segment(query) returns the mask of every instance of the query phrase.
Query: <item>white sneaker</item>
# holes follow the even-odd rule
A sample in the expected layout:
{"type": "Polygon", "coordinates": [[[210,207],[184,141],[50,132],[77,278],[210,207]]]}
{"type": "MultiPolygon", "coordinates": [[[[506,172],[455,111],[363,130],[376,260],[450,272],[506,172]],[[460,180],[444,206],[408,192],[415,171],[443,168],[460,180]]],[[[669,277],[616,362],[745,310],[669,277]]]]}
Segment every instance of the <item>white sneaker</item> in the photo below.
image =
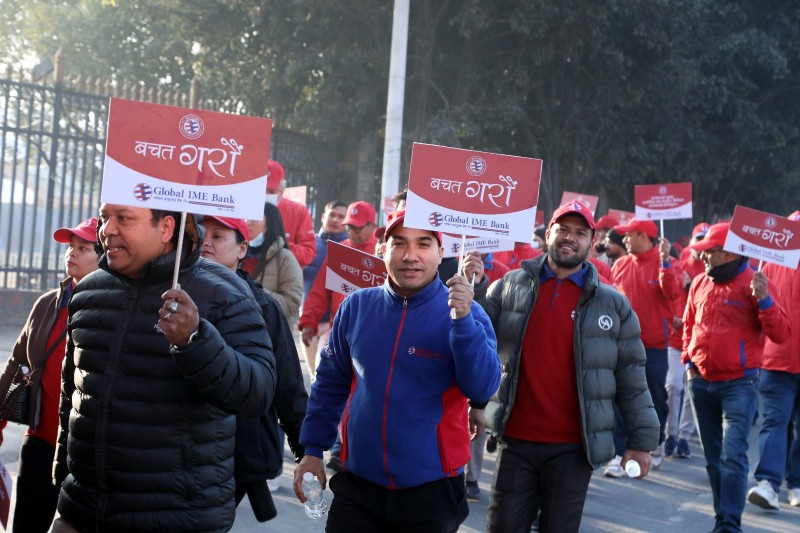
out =
{"type": "Polygon", "coordinates": [[[793,488],[789,490],[789,505],[796,507],[800,507],[800,488],[793,488]]]}
{"type": "Polygon", "coordinates": [[[621,478],[627,475],[621,465],[622,457],[617,454],[607,465],[604,471],[604,476],[616,478],[621,478]]]}
{"type": "Polygon", "coordinates": [[[657,449],[651,452],[651,468],[657,469],[663,464],[664,458],[665,445],[663,442],[657,449]]]}
{"type": "Polygon", "coordinates": [[[280,489],[281,485],[281,477],[280,475],[272,479],[268,479],[267,482],[268,487],[270,492],[272,493],[276,492],[280,489]]]}
{"type": "Polygon", "coordinates": [[[771,484],[768,480],[760,480],[756,486],[750,489],[747,496],[747,500],[751,503],[768,510],[779,510],[779,502],[778,495],[774,490],[771,484]]]}

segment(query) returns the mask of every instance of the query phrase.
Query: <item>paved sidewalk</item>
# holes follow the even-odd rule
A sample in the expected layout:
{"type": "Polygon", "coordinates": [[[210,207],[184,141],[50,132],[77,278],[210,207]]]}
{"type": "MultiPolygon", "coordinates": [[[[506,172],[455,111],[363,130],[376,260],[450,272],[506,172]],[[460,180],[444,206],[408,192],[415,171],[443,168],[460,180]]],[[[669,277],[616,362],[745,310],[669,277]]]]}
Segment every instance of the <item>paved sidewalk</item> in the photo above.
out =
{"type": "MultiPolygon", "coordinates": [[[[601,470],[596,471],[591,482],[581,529],[582,532],[601,532],[632,533],[636,532],[669,533],[680,531],[687,533],[710,531],[714,524],[711,496],[701,449],[695,440],[691,444],[693,456],[689,459],[666,460],[661,468],[643,480],[603,478],[601,470]]],[[[232,532],[276,531],[298,533],[324,531],[324,521],[309,519],[290,488],[294,464],[287,447],[284,454],[284,468],[282,488],[273,495],[278,512],[277,518],[265,524],[256,522],[246,498],[240,505],[232,532]]],[[[785,487],[781,495],[781,512],[768,512],[747,503],[743,519],[743,530],[754,533],[800,531],[800,508],[790,507],[786,501],[787,495],[785,487]]],[[[459,530],[463,533],[476,533],[485,531],[488,496],[496,454],[487,454],[479,483],[482,493],[482,501],[470,504],[470,515],[459,530]]],[[[10,423],[4,434],[4,442],[0,449],[0,458],[12,474],[16,476],[19,448],[25,427],[10,423]]],[[[0,328],[0,361],[6,361],[19,332],[19,328],[0,328]]],[[[754,471],[758,455],[758,427],[754,427],[750,437],[750,471],[754,471]]],[[[332,497],[330,492],[326,491],[329,502],[332,497]]]]}

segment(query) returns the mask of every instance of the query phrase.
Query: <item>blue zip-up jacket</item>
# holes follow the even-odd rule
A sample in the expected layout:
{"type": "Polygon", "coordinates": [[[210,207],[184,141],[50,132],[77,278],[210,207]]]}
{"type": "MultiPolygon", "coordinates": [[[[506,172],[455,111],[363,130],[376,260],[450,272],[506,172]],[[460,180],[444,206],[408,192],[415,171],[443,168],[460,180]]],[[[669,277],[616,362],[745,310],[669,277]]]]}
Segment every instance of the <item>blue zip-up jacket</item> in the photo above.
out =
{"type": "Polygon", "coordinates": [[[417,486],[461,473],[470,456],[470,439],[467,415],[467,398],[484,402],[497,390],[500,378],[500,367],[494,331],[486,313],[474,301],[468,316],[451,320],[447,288],[437,279],[412,297],[405,298],[396,293],[387,282],[381,287],[361,289],[348,296],[340,308],[317,371],[301,432],[301,441],[307,454],[319,457],[333,444],[337,434],[337,423],[341,420],[342,442],[341,458],[345,470],[367,481],[392,489],[417,486]]]}

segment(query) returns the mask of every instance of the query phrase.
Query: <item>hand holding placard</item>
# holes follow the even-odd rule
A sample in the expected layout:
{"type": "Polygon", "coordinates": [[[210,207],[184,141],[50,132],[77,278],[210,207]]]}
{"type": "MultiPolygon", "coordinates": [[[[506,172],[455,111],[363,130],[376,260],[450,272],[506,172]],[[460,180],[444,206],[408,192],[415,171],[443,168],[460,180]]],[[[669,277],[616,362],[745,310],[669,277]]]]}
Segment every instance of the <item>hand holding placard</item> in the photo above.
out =
{"type": "Polygon", "coordinates": [[[469,314],[474,296],[474,291],[471,283],[463,276],[457,275],[448,280],[446,284],[449,288],[449,294],[448,305],[452,308],[451,317],[455,319],[462,318],[469,314]]]}

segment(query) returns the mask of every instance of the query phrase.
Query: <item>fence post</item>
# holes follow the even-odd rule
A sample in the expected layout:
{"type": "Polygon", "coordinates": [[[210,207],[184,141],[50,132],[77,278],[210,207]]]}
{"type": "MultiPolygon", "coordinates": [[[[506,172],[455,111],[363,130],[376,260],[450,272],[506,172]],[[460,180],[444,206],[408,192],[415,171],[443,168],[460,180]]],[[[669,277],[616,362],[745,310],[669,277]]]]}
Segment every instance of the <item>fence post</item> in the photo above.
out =
{"type": "Polygon", "coordinates": [[[62,111],[63,97],[64,55],[60,48],[56,53],[55,60],[54,85],[54,98],[51,142],[48,160],[48,186],[44,225],[43,247],[41,260],[40,283],[40,288],[46,288],[48,267],[51,250],[51,237],[50,233],[52,225],[54,196],[55,196],[58,150],[60,140],[60,116],[62,111]]]}

